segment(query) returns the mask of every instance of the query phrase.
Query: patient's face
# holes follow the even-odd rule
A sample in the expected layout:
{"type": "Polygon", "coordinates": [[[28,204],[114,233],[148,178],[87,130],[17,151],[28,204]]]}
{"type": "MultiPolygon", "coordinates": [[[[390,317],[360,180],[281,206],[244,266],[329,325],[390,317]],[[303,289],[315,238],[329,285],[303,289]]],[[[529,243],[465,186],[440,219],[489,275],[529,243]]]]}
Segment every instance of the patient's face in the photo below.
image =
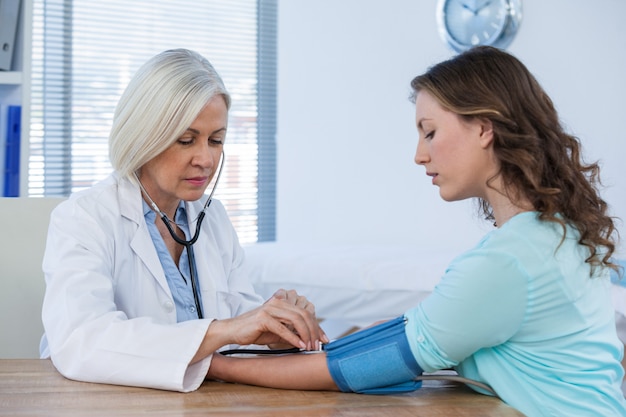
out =
{"type": "Polygon", "coordinates": [[[416,97],[416,121],[419,137],[415,159],[416,163],[425,167],[427,175],[432,178],[432,184],[438,186],[442,198],[447,201],[454,201],[474,197],[486,198],[487,189],[486,185],[487,179],[495,173],[496,164],[492,149],[492,142],[487,136],[482,122],[478,120],[468,121],[442,107],[432,95],[425,91],[420,91],[416,97]]]}

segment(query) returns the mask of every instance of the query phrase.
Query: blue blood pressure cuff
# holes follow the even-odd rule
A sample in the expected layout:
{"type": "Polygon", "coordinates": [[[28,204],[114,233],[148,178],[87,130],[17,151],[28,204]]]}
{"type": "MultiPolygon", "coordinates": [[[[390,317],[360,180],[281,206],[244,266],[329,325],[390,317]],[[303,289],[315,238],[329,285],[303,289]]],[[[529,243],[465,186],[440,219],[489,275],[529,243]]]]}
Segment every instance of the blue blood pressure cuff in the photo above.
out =
{"type": "Polygon", "coordinates": [[[332,342],[325,346],[328,367],[332,378],[341,391],[371,394],[389,394],[413,391],[421,387],[421,381],[414,381],[423,371],[412,354],[405,331],[406,321],[404,317],[400,317],[352,334],[332,342]]]}

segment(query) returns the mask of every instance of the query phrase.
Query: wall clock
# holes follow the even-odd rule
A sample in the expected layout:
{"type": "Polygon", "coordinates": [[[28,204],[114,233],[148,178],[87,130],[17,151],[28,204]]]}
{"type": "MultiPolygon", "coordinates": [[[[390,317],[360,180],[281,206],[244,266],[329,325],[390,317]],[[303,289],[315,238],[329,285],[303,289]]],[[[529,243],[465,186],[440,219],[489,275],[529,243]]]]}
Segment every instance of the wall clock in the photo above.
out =
{"type": "Polygon", "coordinates": [[[437,13],[438,27],[441,35],[447,45],[457,52],[461,52],[477,45],[488,45],[504,49],[510,44],[517,33],[522,19],[522,13],[521,0],[439,0],[437,13]]]}

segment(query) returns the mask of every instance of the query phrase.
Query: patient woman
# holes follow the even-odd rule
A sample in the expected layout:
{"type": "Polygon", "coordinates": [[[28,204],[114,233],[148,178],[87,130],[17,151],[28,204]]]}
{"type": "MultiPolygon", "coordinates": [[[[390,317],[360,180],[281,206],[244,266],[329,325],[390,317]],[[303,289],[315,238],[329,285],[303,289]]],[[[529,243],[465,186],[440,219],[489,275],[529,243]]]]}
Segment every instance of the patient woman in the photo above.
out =
{"type": "Polygon", "coordinates": [[[215,356],[208,375],[219,380],[274,387],[371,393],[402,392],[420,387],[413,379],[423,373],[453,368],[462,376],[490,386],[501,399],[528,416],[626,416],[626,403],[619,386],[624,372],[620,364],[623,347],[616,334],[609,278],[617,234],[612,218],[607,215],[607,204],[599,197],[599,165],[582,162],[580,141],[563,130],[553,103],[525,66],[511,54],[489,47],[477,47],[433,67],[412,81],[419,139],[414,162],[422,166],[444,200],[452,202],[476,197],[482,214],[495,226],[474,248],[454,259],[430,296],[400,318],[370,328],[326,345],[326,353],[273,357],[238,358],[215,356]]]}

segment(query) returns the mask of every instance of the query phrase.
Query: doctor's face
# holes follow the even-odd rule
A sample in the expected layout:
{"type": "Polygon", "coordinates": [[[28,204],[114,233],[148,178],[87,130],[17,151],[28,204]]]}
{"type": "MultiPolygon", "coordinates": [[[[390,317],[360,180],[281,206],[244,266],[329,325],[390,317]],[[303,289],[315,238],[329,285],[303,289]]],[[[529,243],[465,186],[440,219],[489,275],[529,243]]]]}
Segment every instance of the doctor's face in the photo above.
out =
{"type": "Polygon", "coordinates": [[[182,136],[173,144],[163,152],[148,162],[140,170],[138,177],[150,196],[162,210],[169,214],[178,204],[180,200],[193,201],[200,199],[217,171],[226,135],[228,111],[223,97],[219,95],[211,99],[200,112],[197,117],[182,136]]]}

